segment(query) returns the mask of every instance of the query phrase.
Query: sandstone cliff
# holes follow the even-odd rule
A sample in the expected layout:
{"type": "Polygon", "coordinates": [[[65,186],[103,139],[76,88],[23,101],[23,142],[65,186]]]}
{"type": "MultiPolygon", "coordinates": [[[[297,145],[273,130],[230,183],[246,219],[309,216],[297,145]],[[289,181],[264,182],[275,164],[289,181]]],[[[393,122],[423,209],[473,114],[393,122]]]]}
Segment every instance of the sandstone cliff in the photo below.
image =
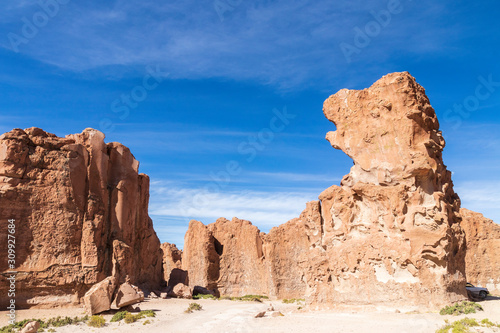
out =
{"type": "Polygon", "coordinates": [[[404,304],[436,308],[449,302],[465,298],[465,237],[460,225],[460,200],[453,190],[451,174],[443,163],[441,154],[445,144],[436,115],[422,87],[406,72],[386,75],[367,89],[358,91],[343,89],[324,102],[324,115],[337,126],[337,130],[326,135],[334,148],[342,150],[353,159],[354,165],[339,186],[332,186],[319,195],[320,202],[310,202],[300,217],[271,230],[268,235],[263,235],[249,223],[236,219],[232,221],[220,220],[207,227],[193,220],[186,235],[183,268],[188,271],[190,284],[217,287],[222,294],[264,293],[281,298],[306,297],[310,304],[387,304],[404,304]]]}
{"type": "MultiPolygon", "coordinates": [[[[123,282],[128,274],[131,283],[147,287],[158,287],[162,278],[162,257],[160,245],[147,211],[149,196],[149,177],[138,173],[139,164],[128,149],[119,143],[104,143],[104,133],[88,128],[80,134],[72,135],[61,138],[37,128],[30,128],[25,130],[17,129],[0,136],[0,253],[7,253],[7,220],[16,219],[16,236],[17,305],[58,304],[76,302],[91,285],[111,275],[123,282]]],[[[3,259],[0,263],[0,293],[5,294],[7,261],[3,259]]]]}
{"type": "Polygon", "coordinates": [[[467,280],[474,285],[488,288],[491,294],[500,294],[500,226],[491,220],[486,218],[481,214],[462,208],[460,212],[462,216],[462,220],[461,225],[465,232],[467,241],[467,248],[465,261],[466,263],[466,272],[467,280]]]}
{"type": "Polygon", "coordinates": [[[169,287],[173,287],[179,283],[188,284],[187,277],[187,272],[182,270],[182,251],[177,248],[175,244],[165,243],[160,245],[163,252],[163,277],[169,287]]]}

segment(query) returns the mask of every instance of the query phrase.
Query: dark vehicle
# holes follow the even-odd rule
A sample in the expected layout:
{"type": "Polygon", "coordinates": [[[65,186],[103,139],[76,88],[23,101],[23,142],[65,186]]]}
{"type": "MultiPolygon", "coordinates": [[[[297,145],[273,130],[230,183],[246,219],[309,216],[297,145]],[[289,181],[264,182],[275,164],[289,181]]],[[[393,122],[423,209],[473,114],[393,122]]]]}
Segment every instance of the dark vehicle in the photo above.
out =
{"type": "Polygon", "coordinates": [[[476,287],[470,283],[466,283],[466,290],[474,297],[478,297],[482,299],[485,299],[489,293],[488,289],[480,287],[476,287]]]}

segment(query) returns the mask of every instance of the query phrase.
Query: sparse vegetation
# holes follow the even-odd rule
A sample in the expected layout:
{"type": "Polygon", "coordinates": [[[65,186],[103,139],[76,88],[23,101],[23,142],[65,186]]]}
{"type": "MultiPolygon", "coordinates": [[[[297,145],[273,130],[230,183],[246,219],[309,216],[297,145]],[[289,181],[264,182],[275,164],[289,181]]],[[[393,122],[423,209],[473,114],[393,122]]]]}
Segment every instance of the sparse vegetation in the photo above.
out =
{"type": "Polygon", "coordinates": [[[110,321],[111,322],[117,322],[123,319],[128,312],[126,311],[120,311],[116,313],[115,313],[110,321]]]}
{"type": "Polygon", "coordinates": [[[195,311],[199,311],[202,310],[202,306],[200,304],[196,303],[190,303],[188,309],[185,310],[185,313],[191,313],[195,311]]]}
{"type": "Polygon", "coordinates": [[[94,315],[90,317],[91,318],[87,321],[87,325],[91,327],[94,327],[99,328],[104,326],[106,321],[102,315],[94,315]]]}
{"type": "Polygon", "coordinates": [[[151,321],[149,320],[147,320],[143,322],[143,325],[146,325],[151,323],[151,321]]]}
{"type": "Polygon", "coordinates": [[[490,320],[486,318],[480,321],[481,324],[487,327],[496,327],[500,328],[500,324],[497,324],[490,321],[490,320]]]}
{"type": "Polygon", "coordinates": [[[140,319],[147,317],[155,317],[156,313],[154,311],[150,310],[146,310],[140,312],[136,314],[133,314],[127,311],[122,311],[115,313],[115,314],[110,321],[111,322],[117,322],[123,320],[127,323],[131,323],[135,322],[140,319]]]}
{"type": "Polygon", "coordinates": [[[196,299],[208,299],[217,300],[217,299],[214,295],[208,294],[209,295],[202,294],[198,294],[194,296],[191,298],[196,299]]]}
{"type": "Polygon", "coordinates": [[[129,324],[137,321],[138,319],[137,315],[134,315],[129,312],[127,312],[124,317],[124,319],[125,323],[129,324]]]}
{"type": "Polygon", "coordinates": [[[281,301],[285,304],[291,304],[296,303],[305,302],[305,299],[284,299],[281,301]]]}
{"type": "Polygon", "coordinates": [[[476,311],[483,311],[483,310],[482,306],[474,302],[463,301],[463,302],[456,303],[450,306],[447,306],[440,310],[440,314],[443,315],[456,315],[465,314],[476,313],[476,311]]]}
{"type": "Polygon", "coordinates": [[[268,296],[258,295],[244,295],[246,296],[236,297],[231,297],[230,299],[234,301],[249,301],[258,302],[262,302],[262,299],[268,299],[268,296]]]}
{"type": "Polygon", "coordinates": [[[474,332],[469,328],[474,327],[500,327],[500,324],[496,324],[492,322],[488,319],[484,319],[479,322],[475,319],[471,318],[464,318],[450,323],[446,320],[446,325],[436,331],[436,333],[450,333],[450,329],[452,333],[467,333],[474,332]]]}
{"type": "Polygon", "coordinates": [[[260,295],[246,295],[242,296],[235,297],[227,296],[222,296],[217,300],[222,300],[241,301],[247,301],[262,302],[263,299],[269,299],[269,297],[268,296],[260,295]]]}
{"type": "MultiPolygon", "coordinates": [[[[123,315],[120,314],[120,318],[122,315],[125,322],[125,323],[129,324],[135,322],[140,319],[147,317],[155,317],[156,313],[154,311],[150,310],[140,311],[139,313],[134,315],[129,312],[123,311],[126,313],[123,315]]],[[[122,320],[117,318],[117,321],[122,320]]]]}
{"type": "Polygon", "coordinates": [[[69,318],[71,317],[63,317],[59,316],[54,318],[51,318],[45,321],[38,319],[27,319],[17,322],[13,325],[3,326],[5,327],[0,328],[0,333],[11,333],[15,332],[24,327],[26,323],[34,321],[38,321],[40,324],[40,332],[45,329],[52,327],[60,327],[73,324],[77,324],[81,322],[85,322],[89,320],[88,316],[69,318]]]}

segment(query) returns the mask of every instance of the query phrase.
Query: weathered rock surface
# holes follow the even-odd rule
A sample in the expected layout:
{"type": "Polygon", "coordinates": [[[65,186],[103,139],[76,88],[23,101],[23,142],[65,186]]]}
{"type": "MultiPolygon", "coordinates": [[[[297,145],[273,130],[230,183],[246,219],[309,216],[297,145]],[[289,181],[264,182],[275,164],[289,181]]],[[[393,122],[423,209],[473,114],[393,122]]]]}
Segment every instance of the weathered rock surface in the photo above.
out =
{"type": "Polygon", "coordinates": [[[321,193],[317,202],[310,202],[300,217],[271,230],[268,235],[263,235],[249,223],[236,219],[229,221],[222,219],[206,227],[197,221],[192,221],[185,238],[183,268],[189,272],[189,285],[216,286],[222,294],[246,294],[250,286],[253,293],[264,293],[281,298],[306,298],[309,304],[398,304],[436,308],[444,304],[465,298],[465,237],[460,225],[460,198],[454,193],[451,174],[443,163],[441,154],[445,144],[436,115],[422,87],[407,72],[386,75],[367,89],[360,91],[341,90],[324,102],[324,115],[336,125],[337,131],[327,133],[327,138],[335,149],[341,149],[353,159],[354,165],[339,186],[332,186],[321,193]]]}
{"type": "Polygon", "coordinates": [[[186,271],[182,270],[182,251],[178,249],[175,244],[165,243],[160,245],[163,252],[163,269],[164,279],[167,283],[167,286],[172,288],[179,283],[188,285],[188,275],[186,271]]]}
{"type": "Polygon", "coordinates": [[[33,321],[26,323],[26,325],[18,332],[21,333],[37,333],[39,328],[40,328],[40,323],[37,321],[33,321]]]}
{"type": "MultiPolygon", "coordinates": [[[[113,274],[120,283],[129,275],[131,283],[136,285],[157,288],[162,280],[162,257],[159,242],[148,214],[149,180],[148,175],[138,174],[138,163],[127,147],[117,143],[104,143],[104,133],[88,128],[80,134],[71,135],[61,138],[37,128],[30,128],[25,130],[15,129],[0,136],[0,253],[7,253],[7,220],[16,219],[16,269],[19,273],[17,277],[17,306],[74,303],[94,284],[113,274]]],[[[6,294],[7,284],[5,277],[7,269],[7,260],[0,260],[0,293],[6,294]]],[[[7,299],[1,297],[0,304],[7,299]]]]}
{"type": "Polygon", "coordinates": [[[190,287],[186,285],[180,283],[173,287],[172,294],[173,297],[190,299],[191,298],[192,298],[193,293],[193,289],[190,287]]]}
{"type": "Polygon", "coordinates": [[[115,301],[116,307],[120,308],[141,302],[144,300],[144,293],[137,287],[127,282],[121,284],[116,293],[115,301]]]}
{"type": "Polygon", "coordinates": [[[183,270],[188,271],[188,278],[189,286],[201,286],[210,289],[216,289],[220,273],[219,270],[220,255],[222,251],[219,243],[205,225],[198,221],[192,220],[189,224],[188,230],[185,235],[185,243],[183,251],[182,266],[183,270]]]}
{"type": "Polygon", "coordinates": [[[474,285],[485,287],[492,293],[500,294],[500,226],[491,220],[486,218],[481,214],[462,208],[460,211],[462,218],[461,225],[465,232],[467,243],[467,248],[465,261],[466,267],[466,276],[468,281],[474,285]]]}
{"type": "Polygon", "coordinates": [[[106,311],[110,310],[113,299],[113,297],[117,282],[116,278],[112,277],[108,277],[102,281],[92,286],[83,297],[85,310],[87,314],[92,315],[106,311]]]}
{"type": "Polygon", "coordinates": [[[436,115],[422,87],[406,72],[386,75],[367,89],[360,91],[341,90],[324,102],[324,115],[336,125],[337,131],[327,133],[327,139],[335,149],[341,149],[353,159],[354,165],[339,186],[332,186],[320,195],[323,226],[321,241],[325,261],[308,270],[311,274],[307,277],[308,291],[306,295],[311,300],[356,303],[365,297],[371,303],[393,302],[406,299],[414,304],[435,307],[464,297],[465,269],[464,265],[465,247],[459,216],[460,200],[453,190],[451,174],[443,163],[442,152],[445,144],[436,115]]]}

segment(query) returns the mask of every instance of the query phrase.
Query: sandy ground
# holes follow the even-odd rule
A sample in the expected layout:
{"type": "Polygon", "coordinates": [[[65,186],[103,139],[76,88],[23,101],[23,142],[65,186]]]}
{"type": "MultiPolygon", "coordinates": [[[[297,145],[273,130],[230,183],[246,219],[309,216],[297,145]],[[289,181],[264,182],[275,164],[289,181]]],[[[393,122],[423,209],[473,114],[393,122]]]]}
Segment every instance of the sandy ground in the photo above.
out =
{"type": "MultiPolygon", "coordinates": [[[[145,318],[133,324],[127,324],[123,322],[115,323],[109,323],[113,313],[104,315],[107,322],[105,328],[92,328],[84,324],[55,328],[55,332],[68,333],[93,332],[146,332],[150,333],[159,332],[215,332],[219,333],[252,332],[305,332],[309,333],[324,332],[366,332],[375,333],[398,332],[403,333],[432,332],[444,325],[444,319],[456,320],[466,317],[465,315],[457,316],[442,316],[437,313],[397,313],[395,309],[390,309],[365,311],[345,310],[341,312],[327,311],[311,311],[306,309],[298,310],[297,304],[284,304],[279,301],[253,302],[204,300],[157,299],[145,301],[139,305],[141,310],[154,310],[158,316],[154,318],[148,318],[152,323],[144,325],[145,318]],[[264,318],[253,318],[257,313],[267,310],[272,302],[276,311],[280,311],[285,315],[281,317],[271,317],[268,312],[264,318]],[[183,312],[191,302],[196,302],[202,305],[203,310],[188,314],[183,312]]],[[[83,316],[83,309],[78,307],[72,308],[17,310],[17,321],[27,318],[35,318],[46,319],[59,316],[83,316]]],[[[494,322],[500,323],[500,297],[490,297],[481,303],[485,311],[466,316],[470,318],[482,319],[487,318],[494,322]]],[[[6,311],[0,311],[0,327],[7,324],[6,311]]],[[[490,332],[482,329],[477,332],[490,332]]]]}

